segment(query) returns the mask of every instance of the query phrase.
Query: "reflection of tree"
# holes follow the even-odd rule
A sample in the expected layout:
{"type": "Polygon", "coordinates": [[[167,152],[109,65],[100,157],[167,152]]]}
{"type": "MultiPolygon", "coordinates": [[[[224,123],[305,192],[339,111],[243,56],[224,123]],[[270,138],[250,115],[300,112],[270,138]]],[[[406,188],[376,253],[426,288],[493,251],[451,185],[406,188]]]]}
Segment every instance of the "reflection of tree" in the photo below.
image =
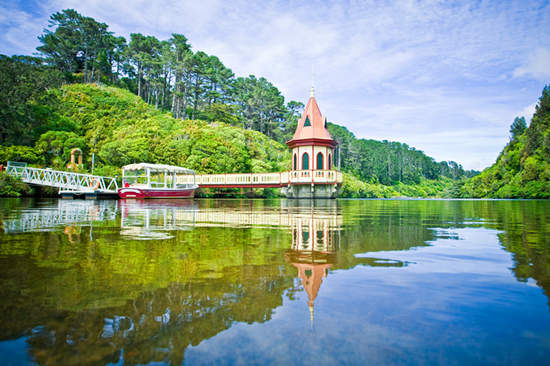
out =
{"type": "MultiPolygon", "coordinates": [[[[513,255],[514,265],[512,269],[514,276],[521,281],[533,278],[550,299],[550,216],[550,200],[532,201],[514,201],[468,200],[436,201],[432,200],[410,201],[395,201],[373,200],[359,205],[350,201],[342,201],[341,209],[344,219],[338,262],[338,266],[348,267],[357,261],[351,253],[369,252],[383,250],[405,250],[414,246],[426,245],[426,241],[435,239],[434,232],[428,228],[443,228],[482,227],[504,231],[499,236],[502,246],[513,255]]],[[[368,264],[373,259],[362,259],[368,264]]]]}
{"type": "Polygon", "coordinates": [[[503,202],[503,205],[508,207],[491,211],[492,215],[496,215],[498,222],[502,222],[503,233],[498,236],[504,248],[513,254],[514,265],[512,269],[517,279],[523,281],[533,278],[544,291],[550,302],[550,201],[518,201],[516,202],[503,202]]]}
{"type": "Polygon", "coordinates": [[[248,265],[226,268],[220,278],[208,279],[180,284],[172,284],[165,288],[141,292],[136,299],[126,301],[125,305],[77,311],[59,310],[55,307],[55,301],[48,302],[47,283],[38,284],[40,270],[29,261],[22,259],[11,266],[10,276],[24,277],[26,273],[36,273],[25,285],[33,291],[21,299],[18,286],[1,286],[3,295],[1,320],[3,325],[0,338],[8,339],[25,333],[29,335],[28,341],[33,359],[40,364],[72,364],[117,362],[123,353],[124,361],[131,364],[155,362],[170,362],[179,365],[183,360],[185,349],[190,345],[194,346],[228,328],[235,322],[264,322],[270,320],[274,308],[281,306],[284,292],[293,286],[293,276],[287,271],[281,271],[280,265],[248,265]]]}

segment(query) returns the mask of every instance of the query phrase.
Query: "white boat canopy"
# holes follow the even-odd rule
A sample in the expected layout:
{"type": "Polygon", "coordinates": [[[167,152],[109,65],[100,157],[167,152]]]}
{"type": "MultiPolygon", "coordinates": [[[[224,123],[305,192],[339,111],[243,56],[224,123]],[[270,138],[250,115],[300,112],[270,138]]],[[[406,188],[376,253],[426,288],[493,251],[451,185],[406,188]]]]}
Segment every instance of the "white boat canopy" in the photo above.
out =
{"type": "Polygon", "coordinates": [[[179,173],[188,174],[195,174],[195,171],[181,167],[163,164],[138,163],[134,164],[130,164],[122,167],[123,171],[128,171],[145,170],[161,172],[179,173]]]}

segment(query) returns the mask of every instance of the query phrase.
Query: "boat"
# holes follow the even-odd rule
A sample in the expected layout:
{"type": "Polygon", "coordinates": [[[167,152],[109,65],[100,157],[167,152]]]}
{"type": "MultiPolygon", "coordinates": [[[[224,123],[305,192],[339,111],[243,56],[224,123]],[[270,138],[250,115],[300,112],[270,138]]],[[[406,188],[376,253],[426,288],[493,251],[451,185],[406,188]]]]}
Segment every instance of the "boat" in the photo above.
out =
{"type": "Polygon", "coordinates": [[[127,165],[122,168],[122,187],[118,189],[118,194],[120,198],[137,198],[141,199],[156,198],[193,198],[195,191],[199,188],[196,182],[195,171],[181,167],[162,164],[139,163],[127,165]]]}

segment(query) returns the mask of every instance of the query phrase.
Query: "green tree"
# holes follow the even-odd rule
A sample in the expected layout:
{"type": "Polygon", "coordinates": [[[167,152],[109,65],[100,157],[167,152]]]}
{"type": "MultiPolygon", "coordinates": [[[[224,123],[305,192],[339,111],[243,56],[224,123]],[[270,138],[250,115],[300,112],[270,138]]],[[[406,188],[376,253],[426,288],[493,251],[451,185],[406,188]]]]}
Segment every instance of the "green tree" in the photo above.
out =
{"type": "Polygon", "coordinates": [[[524,117],[516,117],[510,128],[510,140],[514,140],[524,133],[527,127],[527,125],[524,117]]]}
{"type": "MultiPolygon", "coordinates": [[[[82,72],[84,82],[91,82],[95,80],[97,70],[101,65],[102,52],[115,48],[115,39],[105,23],[100,23],[89,17],[85,17],[72,9],[67,9],[50,15],[49,28],[55,28],[55,30],[45,29],[44,34],[38,37],[42,45],[36,49],[45,56],[49,63],[65,73],[75,73],[82,72]]],[[[110,61],[105,58],[106,63],[110,61]]]]}
{"type": "Polygon", "coordinates": [[[50,104],[51,100],[51,95],[47,93],[48,89],[60,86],[62,82],[62,73],[50,67],[44,67],[42,59],[25,56],[18,56],[8,57],[0,54],[0,90],[4,91],[0,95],[0,144],[7,145],[31,145],[37,137],[37,131],[48,119],[51,124],[50,128],[55,128],[55,120],[52,120],[50,104]]]}
{"type": "Polygon", "coordinates": [[[191,46],[185,36],[181,34],[173,34],[169,41],[169,46],[165,52],[165,58],[167,61],[174,79],[172,98],[171,112],[174,118],[184,118],[186,114],[188,83],[188,76],[190,65],[190,60],[192,56],[191,46]]]}
{"type": "Polygon", "coordinates": [[[127,57],[130,63],[136,70],[135,74],[137,79],[137,95],[143,97],[142,87],[144,79],[144,75],[146,72],[150,72],[160,53],[160,41],[156,38],[152,36],[145,36],[139,33],[130,33],[130,42],[126,51],[127,57]]]}

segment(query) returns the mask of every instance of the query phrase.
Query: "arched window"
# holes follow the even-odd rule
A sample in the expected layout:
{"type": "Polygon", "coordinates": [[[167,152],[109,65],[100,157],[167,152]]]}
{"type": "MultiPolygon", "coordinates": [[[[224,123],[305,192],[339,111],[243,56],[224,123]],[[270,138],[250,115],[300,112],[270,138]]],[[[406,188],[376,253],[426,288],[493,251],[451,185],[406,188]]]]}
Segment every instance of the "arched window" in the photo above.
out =
{"type": "Polygon", "coordinates": [[[293,170],[297,170],[297,155],[295,152],[293,159],[293,170]]]}
{"type": "Polygon", "coordinates": [[[305,119],[304,127],[312,126],[311,125],[311,124],[308,116],[306,116],[306,121],[305,119]]]}
{"type": "Polygon", "coordinates": [[[330,153],[328,156],[328,170],[331,170],[332,166],[331,155],[330,153]]]}
{"type": "Polygon", "coordinates": [[[323,155],[320,151],[317,155],[317,161],[316,166],[317,170],[323,170],[323,155]]]}
{"type": "Polygon", "coordinates": [[[302,157],[302,170],[309,170],[309,157],[308,153],[304,153],[302,157]]]}

